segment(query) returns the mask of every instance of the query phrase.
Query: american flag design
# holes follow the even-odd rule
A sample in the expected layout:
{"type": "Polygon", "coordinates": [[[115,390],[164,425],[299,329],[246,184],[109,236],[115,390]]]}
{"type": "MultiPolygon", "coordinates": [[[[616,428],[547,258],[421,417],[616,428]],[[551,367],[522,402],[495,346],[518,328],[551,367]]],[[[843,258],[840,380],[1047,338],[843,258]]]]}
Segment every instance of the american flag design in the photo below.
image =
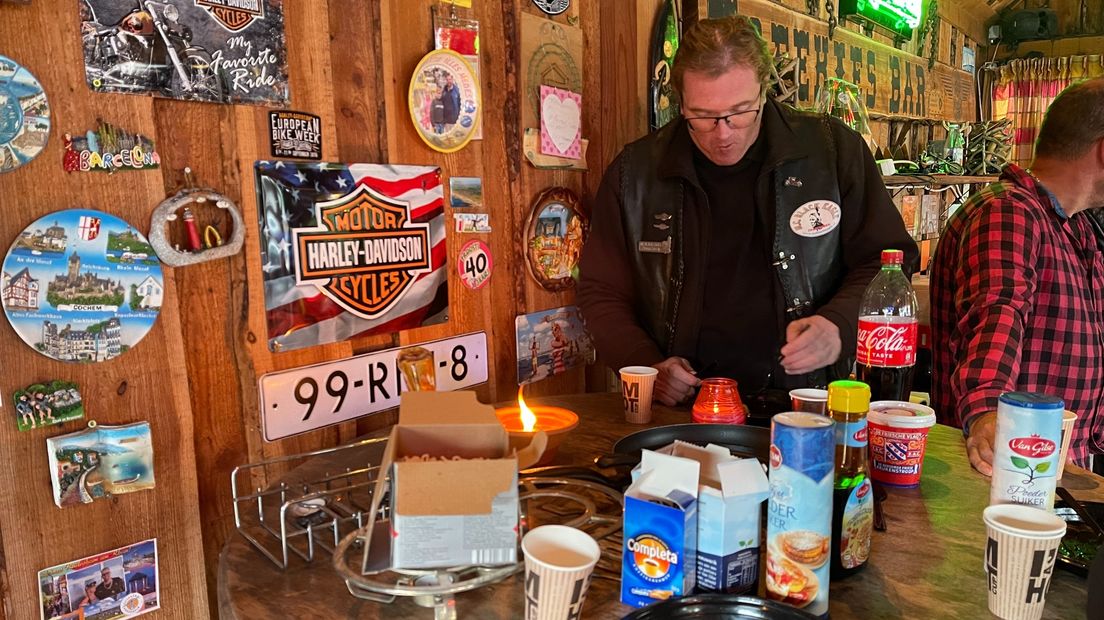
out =
{"type": "MultiPolygon", "coordinates": [[[[271,351],[285,351],[380,333],[390,333],[446,321],[448,309],[447,257],[445,239],[444,195],[438,167],[274,161],[260,161],[255,165],[268,344],[271,351]],[[327,216],[327,207],[366,193],[405,211],[402,228],[386,230],[428,229],[427,255],[429,268],[411,269],[397,274],[393,281],[401,282],[401,290],[389,292],[387,305],[368,313],[357,309],[363,306],[316,280],[304,283],[298,249],[310,235],[333,228],[333,216],[327,216]]],[[[379,228],[365,228],[375,233],[379,228]]]]}
{"type": "Polygon", "coordinates": [[[99,217],[85,216],[79,217],[78,231],[79,237],[84,241],[91,241],[97,238],[99,234],[101,221],[99,217]]]}

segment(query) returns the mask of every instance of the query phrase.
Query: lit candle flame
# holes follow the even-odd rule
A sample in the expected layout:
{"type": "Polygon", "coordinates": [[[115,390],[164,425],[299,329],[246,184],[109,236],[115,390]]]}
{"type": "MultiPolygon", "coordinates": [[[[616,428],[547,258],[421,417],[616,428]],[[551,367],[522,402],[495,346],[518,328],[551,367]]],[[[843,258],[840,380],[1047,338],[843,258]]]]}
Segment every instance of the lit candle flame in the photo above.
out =
{"type": "Polygon", "coordinates": [[[520,418],[522,422],[524,432],[531,432],[534,430],[537,420],[536,416],[533,412],[526,404],[523,397],[523,388],[519,387],[518,400],[520,411],[520,418]]]}

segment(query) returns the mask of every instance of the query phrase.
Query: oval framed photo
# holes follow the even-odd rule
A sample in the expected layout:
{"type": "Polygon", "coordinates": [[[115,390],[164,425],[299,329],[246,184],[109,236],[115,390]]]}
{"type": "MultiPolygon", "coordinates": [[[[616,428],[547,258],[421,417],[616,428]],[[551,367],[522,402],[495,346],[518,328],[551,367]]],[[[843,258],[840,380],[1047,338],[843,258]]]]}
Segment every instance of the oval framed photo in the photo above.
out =
{"type": "Polygon", "coordinates": [[[560,291],[574,287],[583,244],[589,228],[588,218],[581,210],[579,200],[575,193],[563,186],[545,189],[537,198],[525,226],[525,244],[527,260],[531,274],[546,290],[560,291]]]}
{"type": "Polygon", "coordinates": [[[444,49],[432,51],[422,58],[411,77],[408,94],[408,105],[414,128],[425,143],[434,150],[445,153],[450,153],[464,148],[477,132],[480,115],[481,99],[479,84],[471,64],[459,54],[451,50],[444,49]]]}

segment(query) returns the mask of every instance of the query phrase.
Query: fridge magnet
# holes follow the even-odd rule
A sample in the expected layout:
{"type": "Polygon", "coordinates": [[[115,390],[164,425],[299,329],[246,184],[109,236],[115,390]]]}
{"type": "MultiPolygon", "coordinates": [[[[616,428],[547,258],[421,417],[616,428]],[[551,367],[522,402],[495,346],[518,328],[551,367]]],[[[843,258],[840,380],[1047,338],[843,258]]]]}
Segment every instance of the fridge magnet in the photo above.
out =
{"type": "Polygon", "coordinates": [[[541,153],[568,159],[576,159],[580,158],[581,118],[581,94],[545,85],[540,86],[541,98],[541,153]]]}
{"type": "Polygon", "coordinates": [[[473,290],[479,290],[489,281],[492,271],[493,263],[489,246],[481,240],[471,240],[461,248],[458,258],[458,270],[461,281],[464,285],[473,290]]]}
{"type": "Polygon", "coordinates": [[[158,560],[156,538],[144,541],[42,570],[38,574],[41,603],[41,620],[112,620],[134,617],[160,608],[158,560]]]}
{"type": "Polygon", "coordinates": [[[82,418],[84,414],[83,400],[77,383],[55,380],[47,382],[33,384],[13,392],[13,402],[16,413],[18,429],[24,431],[43,426],[59,424],[82,418]]]}
{"type": "Polygon", "coordinates": [[[528,12],[522,12],[521,59],[526,62],[527,70],[524,76],[523,88],[528,105],[522,106],[522,128],[540,128],[541,86],[546,85],[577,93],[583,92],[583,77],[580,69],[583,56],[583,39],[581,29],[557,23],[528,12]]]}
{"type": "Polygon", "coordinates": [[[570,5],[570,0],[533,0],[533,2],[540,10],[549,15],[559,15],[566,11],[570,5]]]}
{"type": "Polygon", "coordinates": [[[578,198],[571,190],[560,187],[546,189],[539,195],[529,216],[525,229],[526,238],[525,245],[530,272],[543,288],[552,291],[560,291],[574,286],[579,260],[588,229],[588,221],[580,210],[578,198]]]}
{"type": "Polygon", "coordinates": [[[449,181],[450,195],[450,203],[453,209],[478,209],[483,207],[482,180],[478,177],[450,177],[449,181]]]}
{"type": "Polygon", "coordinates": [[[539,169],[564,170],[587,170],[586,155],[588,144],[587,139],[580,139],[579,144],[580,150],[578,159],[572,159],[546,155],[540,152],[540,146],[541,138],[539,129],[533,128],[527,128],[524,133],[523,142],[524,153],[530,164],[539,169]]]}
{"type": "Polygon", "coordinates": [[[54,499],[59,508],[88,503],[115,495],[130,493],[151,489],[155,487],[153,449],[149,423],[143,422],[121,426],[97,426],[91,421],[88,429],[47,439],[54,499]]]}
{"type": "Polygon", "coordinates": [[[408,97],[410,115],[416,130],[426,144],[439,152],[449,153],[462,149],[473,137],[477,128],[478,112],[481,106],[478,83],[471,65],[460,55],[453,51],[445,49],[432,51],[422,58],[415,70],[410,83],[408,97]]]}
{"type": "Polygon", "coordinates": [[[460,233],[490,233],[492,230],[489,221],[489,214],[483,213],[456,213],[453,215],[455,224],[455,232],[460,233]]]}
{"type": "MultiPolygon", "coordinates": [[[[440,2],[432,7],[435,49],[447,49],[457,52],[471,65],[477,84],[481,84],[480,77],[479,42],[479,22],[469,17],[470,11],[456,11],[461,5],[453,0],[440,0],[440,2]]],[[[476,131],[471,140],[482,140],[482,107],[476,111],[476,131]]],[[[464,8],[471,8],[470,4],[464,8]]]]}
{"type": "Polygon", "coordinates": [[[680,115],[680,110],[674,85],[671,79],[674,59],[678,49],[680,40],[680,30],[679,11],[675,0],[665,0],[656,17],[652,32],[650,51],[652,69],[650,78],[649,95],[649,122],[651,131],[658,130],[680,115]]]}
{"type": "Polygon", "coordinates": [[[42,354],[57,360],[75,362],[99,362],[117,357],[139,342],[154,325],[163,301],[163,284],[160,263],[152,247],[143,235],[123,220],[99,210],[71,209],[43,216],[24,229],[12,244],[5,258],[0,293],[6,315],[13,328],[26,344],[42,354]]]}
{"type": "Polygon", "coordinates": [[[43,150],[47,142],[50,128],[50,110],[46,95],[37,79],[25,68],[10,58],[0,55],[0,173],[11,171],[29,162],[43,150]]]}
{"type": "Polygon", "coordinates": [[[238,208],[230,199],[210,189],[187,188],[181,191],[159,204],[152,214],[150,228],[150,242],[160,260],[166,264],[175,267],[191,265],[232,256],[240,251],[244,243],[245,225],[238,208]],[[223,236],[228,227],[230,233],[223,236]]]}
{"type": "Polygon", "coordinates": [[[279,159],[295,159],[320,160],[322,152],[321,118],[317,116],[300,112],[282,110],[269,112],[270,141],[272,157],[279,159]]]}
{"type": "Polygon", "coordinates": [[[261,104],[284,105],[288,102],[287,59],[285,42],[283,0],[173,0],[166,2],[139,0],[123,3],[116,0],[82,0],[79,5],[86,80],[92,91],[157,96],[178,99],[240,104],[261,104]]]}
{"type": "Polygon", "coordinates": [[[517,368],[519,385],[529,384],[565,372],[570,368],[594,362],[595,350],[591,337],[585,328],[581,313],[576,306],[567,306],[516,317],[517,368]]]}
{"type": "Polygon", "coordinates": [[[272,162],[262,161],[255,166],[267,333],[270,351],[283,351],[373,334],[390,333],[447,321],[448,289],[444,197],[440,171],[437,167],[359,164],[272,162]]]}
{"type": "Polygon", "coordinates": [[[68,172],[106,171],[110,173],[116,170],[136,170],[158,168],[161,160],[152,140],[139,134],[132,134],[111,124],[100,121],[97,129],[88,131],[75,137],[67,132],[64,136],[63,168],[68,172]]]}

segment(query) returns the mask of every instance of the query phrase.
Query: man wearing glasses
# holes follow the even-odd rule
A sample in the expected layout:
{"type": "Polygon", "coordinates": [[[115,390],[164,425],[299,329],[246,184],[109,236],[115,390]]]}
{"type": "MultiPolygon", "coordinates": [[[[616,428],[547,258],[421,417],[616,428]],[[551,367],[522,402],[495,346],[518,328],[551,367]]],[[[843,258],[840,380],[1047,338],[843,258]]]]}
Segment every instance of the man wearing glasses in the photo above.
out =
{"type": "Polygon", "coordinates": [[[683,118],[627,146],[607,170],[593,208],[591,235],[583,251],[578,299],[602,360],[613,368],[646,364],[660,369],[653,398],[669,406],[689,399],[702,377],[723,376],[736,379],[744,396],[817,385],[849,374],[855,348],[858,308],[863,292],[880,267],[880,250],[893,247],[905,251],[907,273],[916,263],[918,252],[887,192],[863,138],[840,122],[780,105],[766,96],[772,60],[764,40],[746,17],[703,20],[686,30],[671,76],[680,95],[683,118]]]}

